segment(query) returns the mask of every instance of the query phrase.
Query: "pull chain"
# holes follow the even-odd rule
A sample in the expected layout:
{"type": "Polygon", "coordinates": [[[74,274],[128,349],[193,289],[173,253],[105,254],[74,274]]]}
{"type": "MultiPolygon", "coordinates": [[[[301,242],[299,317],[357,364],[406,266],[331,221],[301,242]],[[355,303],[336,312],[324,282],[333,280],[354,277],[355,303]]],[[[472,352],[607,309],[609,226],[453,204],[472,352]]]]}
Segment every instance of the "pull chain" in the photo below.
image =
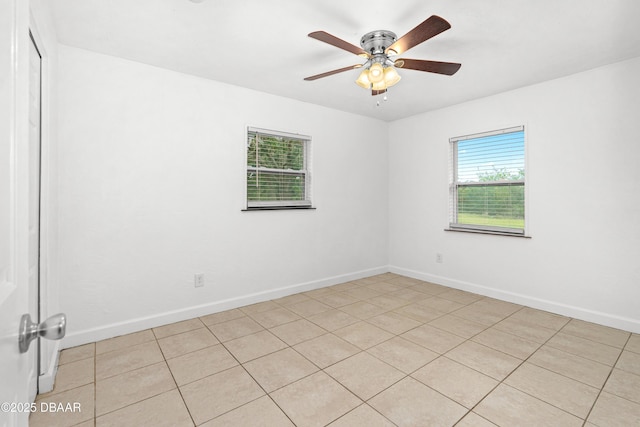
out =
{"type": "MultiPolygon", "coordinates": [[[[386,102],[388,99],[386,92],[383,96],[383,102],[386,102]]],[[[376,106],[379,107],[381,106],[379,105],[381,105],[379,100],[376,101],[376,106]]]]}

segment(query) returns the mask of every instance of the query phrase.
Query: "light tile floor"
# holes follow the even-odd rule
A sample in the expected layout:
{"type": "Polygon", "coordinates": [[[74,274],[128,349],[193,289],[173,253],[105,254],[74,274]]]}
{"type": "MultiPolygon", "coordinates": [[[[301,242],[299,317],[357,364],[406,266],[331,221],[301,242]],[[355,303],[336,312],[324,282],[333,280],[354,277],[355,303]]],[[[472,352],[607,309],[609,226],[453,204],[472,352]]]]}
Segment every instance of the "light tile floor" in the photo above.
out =
{"type": "Polygon", "coordinates": [[[397,275],[388,273],[332,286],[64,350],[61,354],[54,391],[38,396],[38,403],[80,403],[82,412],[38,412],[31,415],[31,426],[256,426],[467,426],[640,426],[640,335],[594,324],[397,275]]]}

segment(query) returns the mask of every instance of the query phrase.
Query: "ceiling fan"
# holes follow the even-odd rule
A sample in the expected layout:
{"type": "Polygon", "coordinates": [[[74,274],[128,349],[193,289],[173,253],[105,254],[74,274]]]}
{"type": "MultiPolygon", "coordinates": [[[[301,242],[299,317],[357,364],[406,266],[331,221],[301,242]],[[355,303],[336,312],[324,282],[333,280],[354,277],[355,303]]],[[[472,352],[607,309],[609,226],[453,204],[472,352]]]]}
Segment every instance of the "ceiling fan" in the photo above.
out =
{"type": "Polygon", "coordinates": [[[311,32],[308,36],[368,59],[364,64],[358,64],[307,77],[303,80],[310,81],[359,68],[364,68],[356,81],[358,85],[366,89],[370,89],[373,96],[385,93],[388,88],[396,84],[401,78],[395,68],[409,69],[447,75],[454,75],[459,69],[462,64],[436,61],[403,58],[391,59],[392,56],[400,55],[415,46],[451,28],[450,24],[440,16],[433,15],[398,39],[395,33],[385,30],[372,31],[364,35],[360,41],[361,48],[347,42],[323,31],[311,32]]]}

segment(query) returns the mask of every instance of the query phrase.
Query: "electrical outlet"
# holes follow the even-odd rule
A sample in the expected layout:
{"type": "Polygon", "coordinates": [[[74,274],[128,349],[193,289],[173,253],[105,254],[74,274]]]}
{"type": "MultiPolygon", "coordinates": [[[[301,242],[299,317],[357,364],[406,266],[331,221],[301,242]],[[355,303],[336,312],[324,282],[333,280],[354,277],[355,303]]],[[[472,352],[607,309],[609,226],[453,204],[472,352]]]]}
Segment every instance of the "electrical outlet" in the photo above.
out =
{"type": "Polygon", "coordinates": [[[442,253],[436,253],[436,262],[439,263],[443,263],[443,257],[442,253]]]}
{"type": "Polygon", "coordinates": [[[204,273],[198,273],[194,275],[194,283],[195,287],[203,287],[204,285],[204,273]]]}

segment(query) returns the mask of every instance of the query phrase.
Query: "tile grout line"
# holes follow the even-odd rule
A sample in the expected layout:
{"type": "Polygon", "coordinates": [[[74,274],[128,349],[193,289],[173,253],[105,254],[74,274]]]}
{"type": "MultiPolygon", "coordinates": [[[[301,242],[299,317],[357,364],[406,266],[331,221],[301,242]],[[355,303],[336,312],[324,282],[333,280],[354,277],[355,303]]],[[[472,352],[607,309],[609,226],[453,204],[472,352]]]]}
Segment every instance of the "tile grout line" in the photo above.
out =
{"type": "MultiPolygon", "coordinates": [[[[377,413],[381,415],[384,418],[388,420],[385,416],[375,409],[375,408],[368,404],[369,401],[405,379],[410,378],[417,381],[421,384],[424,384],[411,376],[412,375],[399,370],[398,368],[388,364],[387,362],[379,358],[372,354],[366,351],[373,347],[365,349],[360,348],[361,351],[351,356],[344,360],[355,356],[364,352],[365,353],[385,364],[392,367],[400,372],[404,375],[396,381],[379,391],[372,396],[366,400],[361,399],[365,405],[371,408],[377,413]]],[[[375,327],[380,327],[373,324],[369,320],[377,316],[388,313],[395,313],[395,310],[412,304],[412,301],[407,301],[407,303],[403,305],[396,307],[392,309],[387,309],[384,307],[379,306],[373,302],[367,302],[377,306],[386,310],[382,313],[372,316],[368,317],[364,319],[358,318],[360,322],[363,322],[375,327]]],[[[443,313],[442,315],[430,320],[429,322],[421,322],[421,324],[399,334],[394,333],[383,328],[380,328],[392,334],[390,338],[379,343],[373,346],[374,347],[389,341],[405,333],[420,327],[426,325],[431,321],[435,320],[444,316],[451,313],[443,313]]],[[[467,408],[443,394],[439,391],[432,388],[425,384],[425,386],[449,400],[457,404],[466,409],[467,408]]],[[[325,373],[328,375],[348,390],[357,397],[360,398],[355,393],[327,372],[325,373]]],[[[418,370],[432,362],[437,359],[444,356],[444,354],[440,354],[436,358],[424,365],[414,371],[414,372],[418,370]]],[[[456,424],[466,416],[471,410],[467,410],[463,416],[456,422],[456,424]]],[[[377,296],[383,296],[394,292],[396,291],[390,291],[377,296]]],[[[461,309],[473,303],[474,302],[461,306],[459,309],[461,309]]],[[[347,414],[343,414],[343,415],[332,422],[334,422],[339,419],[345,416],[347,414]]],[[[341,362],[343,361],[339,361],[329,366],[332,366],[341,362]]],[[[359,300],[364,302],[372,298],[368,298],[365,300],[359,300]]],[[[341,306],[334,309],[340,310],[341,306]]],[[[429,298],[430,298],[436,295],[430,295],[429,298]]],[[[407,316],[403,316],[409,319],[412,319],[407,316]]],[[[401,289],[405,289],[409,286],[401,288],[401,289]]],[[[347,413],[351,412],[357,408],[357,407],[347,413]]],[[[448,330],[444,332],[450,333],[448,330]]],[[[464,343],[469,339],[465,339],[464,343]]],[[[344,312],[348,315],[349,313],[344,312]]],[[[457,302],[456,300],[452,302],[457,302]]],[[[426,350],[433,351],[428,349],[426,350]]]]}
{"type": "MultiPolygon", "coordinates": [[[[97,409],[95,410],[96,414],[95,417],[96,419],[118,411],[123,409],[156,397],[174,390],[175,389],[171,389],[149,396],[137,401],[131,402],[121,407],[119,407],[104,413],[98,416],[97,413],[97,409]]],[[[166,364],[166,360],[160,361],[162,362],[157,362],[128,371],[121,373],[125,374],[137,371],[154,365],[158,365],[162,363],[166,364]]],[[[108,380],[122,374],[118,374],[104,379],[104,380],[108,380]]],[[[97,394],[95,397],[97,403],[97,394]]],[[[97,387],[97,380],[96,382],[96,389],[97,387]]]]}
{"type": "MultiPolygon", "coordinates": [[[[255,383],[260,387],[265,394],[273,403],[291,422],[295,427],[296,425],[294,422],[286,412],[280,406],[271,395],[256,379],[246,368],[243,363],[241,363],[233,353],[221,342],[226,351],[234,358],[239,365],[244,370],[246,374],[250,376],[255,383]]],[[[245,403],[236,408],[234,408],[224,413],[220,414],[213,418],[214,419],[218,418],[223,415],[241,407],[258,399],[264,397],[260,395],[260,397],[245,403]]],[[[287,344],[287,348],[291,348],[294,352],[296,350],[294,349],[285,342],[287,344]]],[[[305,378],[313,374],[311,374],[304,377],[305,378]]],[[[276,352],[274,352],[267,354],[272,354],[276,352]]],[[[255,360],[258,358],[253,359],[251,360],[255,360]]],[[[275,351],[280,351],[285,349],[275,351]]]]}
{"type": "MultiPolygon", "coordinates": [[[[571,320],[568,320],[563,327],[559,329],[551,336],[544,342],[542,343],[532,352],[508,374],[501,380],[498,383],[495,387],[481,399],[471,408],[470,412],[472,411],[483,401],[499,386],[504,383],[504,381],[508,378],[519,368],[526,362],[530,359],[533,354],[534,354],[541,348],[567,324],[571,320]]],[[[522,306],[521,308],[498,322],[496,324],[501,322],[513,316],[517,313],[523,310],[526,306],[522,306]]],[[[542,400],[534,396],[530,396],[543,402],[542,400]]],[[[516,389],[528,395],[530,394],[518,389],[516,389]]],[[[511,335],[516,336],[516,335],[505,332],[511,335]]],[[[509,386],[508,383],[504,385],[509,386]]],[[[480,343],[476,344],[484,345],[480,343]]],[[[485,331],[489,329],[488,327],[485,331]]],[[[474,337],[478,335],[477,333],[474,337]]],[[[518,336],[517,336],[519,338],[523,338],[518,336]]],[[[471,340],[472,336],[469,340],[471,340]]],[[[557,408],[561,410],[563,409],[557,408]]],[[[490,348],[492,347],[487,347],[490,348]]],[[[507,353],[502,353],[505,354],[507,353]]],[[[554,406],[556,405],[551,405],[554,406]]]]}
{"type": "MultiPolygon", "coordinates": [[[[446,357],[445,354],[461,345],[470,340],[474,336],[478,335],[480,333],[485,331],[494,325],[489,326],[483,325],[481,326],[487,326],[483,330],[475,334],[471,337],[467,338],[463,337],[464,341],[448,350],[444,353],[440,353],[436,352],[439,356],[434,359],[418,368],[411,373],[407,374],[403,372],[404,376],[397,381],[390,385],[386,387],[377,393],[366,401],[364,401],[366,405],[368,401],[372,399],[376,396],[379,395],[393,386],[398,383],[408,378],[415,380],[447,399],[457,404],[462,407],[466,410],[465,414],[454,424],[457,424],[469,414],[473,410],[467,408],[463,405],[447,396],[438,390],[434,389],[428,385],[423,383],[412,376],[413,373],[421,369],[425,366],[442,357],[446,357]]],[[[476,300],[469,303],[465,304],[461,307],[450,312],[444,313],[442,315],[430,320],[427,322],[421,322],[422,324],[403,332],[400,334],[394,334],[394,336],[376,345],[378,345],[391,340],[397,337],[403,338],[400,336],[405,333],[418,328],[425,325],[428,325],[435,328],[447,333],[458,336],[458,335],[440,328],[434,325],[430,325],[430,322],[436,320],[454,312],[462,309],[469,306],[478,301],[480,301],[485,298],[481,298],[478,300],[476,300]]],[[[380,314],[383,314],[393,312],[398,309],[406,306],[412,304],[410,301],[406,304],[392,309],[380,314]]],[[[365,352],[375,358],[386,364],[388,364],[386,361],[382,360],[371,354],[366,349],[361,352],[365,352]]],[[[367,320],[377,316],[373,316],[366,319],[360,320],[377,327],[367,320]]],[[[487,375],[474,369],[470,367],[467,367],[484,375],[487,375]]],[[[395,367],[390,365],[388,365],[396,369],[399,369],[395,367]]],[[[432,295],[431,297],[435,296],[437,295],[432,295]]],[[[454,301],[452,301],[458,303],[460,302],[454,301]]],[[[467,366],[464,363],[463,366],[467,366]]],[[[429,349],[427,349],[427,350],[434,351],[429,349]]],[[[377,410],[375,411],[380,413],[377,410]]],[[[453,300],[448,300],[451,301],[453,300]]],[[[371,303],[374,304],[376,303],[371,303]]],[[[386,331],[389,332],[391,331],[386,331]]],[[[427,347],[422,347],[425,348],[427,347]]],[[[340,362],[335,362],[338,363],[340,362]]],[[[458,363],[460,362],[455,362],[458,363]]],[[[371,408],[374,409],[376,408],[371,408]]]]}
{"type": "MultiPolygon", "coordinates": [[[[352,343],[350,343],[360,350],[356,353],[341,360],[335,362],[323,368],[321,368],[312,361],[310,360],[304,355],[298,352],[295,348],[290,347],[295,351],[307,360],[308,360],[321,370],[317,372],[322,372],[324,373],[343,387],[347,390],[357,398],[363,402],[354,408],[343,414],[337,418],[329,422],[329,424],[333,423],[344,417],[358,408],[365,405],[373,410],[385,419],[395,425],[394,423],[369,404],[368,403],[369,400],[386,390],[390,387],[394,385],[408,377],[408,374],[401,371],[397,368],[390,365],[386,362],[369,353],[367,349],[363,349],[356,345],[352,343]],[[403,373],[403,377],[366,400],[361,398],[353,391],[343,384],[329,373],[325,370],[343,361],[361,354],[361,353],[365,353],[401,372],[403,373]]],[[[321,326],[316,324],[328,333],[324,335],[330,334],[335,337],[349,343],[340,336],[334,334],[335,331],[329,331],[321,326]]],[[[353,317],[359,320],[351,325],[356,324],[360,322],[364,322],[368,324],[374,326],[378,327],[372,324],[365,319],[361,319],[355,316],[353,317]]],[[[392,333],[392,337],[377,344],[378,345],[391,340],[400,335],[392,333]]],[[[338,311],[350,315],[340,309],[345,306],[331,308],[338,311]]],[[[392,312],[394,310],[388,310],[381,314],[392,312]]],[[[302,317],[305,319],[315,324],[315,323],[310,320],[306,317],[302,317]]],[[[358,302],[366,301],[362,299],[358,299],[358,302]]],[[[339,328],[335,330],[343,329],[344,328],[339,328]]],[[[303,379],[303,378],[296,380],[299,381],[303,379]]],[[[352,326],[348,325],[344,327],[352,326]]],[[[312,298],[317,299],[313,297],[312,298]]]]}
{"type": "MultiPolygon", "coordinates": [[[[164,362],[166,365],[173,380],[177,390],[190,418],[193,425],[196,426],[196,423],[190,411],[181,389],[177,382],[175,376],[168,363],[168,361],[161,347],[156,334],[152,329],[153,334],[156,339],[156,343],[159,348],[161,353],[163,357],[164,362]]],[[[178,334],[173,334],[176,335],[178,334]]]]}
{"type": "Polygon", "coordinates": [[[623,353],[625,348],[632,336],[630,333],[626,341],[619,354],[612,366],[601,388],[600,388],[596,397],[584,420],[583,426],[585,426],[588,419],[592,412],[594,408],[609,380],[615,368],[623,353]]]}
{"type": "MultiPolygon", "coordinates": [[[[554,337],[562,331],[574,318],[568,318],[569,320],[559,329],[543,343],[506,376],[503,380],[480,400],[472,409],[474,409],[483,401],[500,385],[504,383],[513,373],[533,356],[536,352],[550,341],[554,337]]],[[[609,373],[602,386],[598,388],[598,394],[594,400],[592,404],[590,409],[587,414],[582,420],[582,425],[585,425],[591,412],[604,388],[609,377],[615,366],[615,362],[609,373]]],[[[533,398],[550,405],[570,415],[580,418],[582,418],[565,410],[559,407],[552,403],[547,402],[520,389],[509,385],[505,383],[505,386],[511,387],[523,393],[528,395],[533,398]]],[[[573,380],[591,387],[596,388],[588,384],[586,384],[581,381],[579,381],[567,376],[548,369],[534,364],[534,366],[538,366],[540,368],[556,374],[568,379],[573,380]]],[[[624,348],[623,347],[618,358],[620,357],[624,348]]],[[[631,333],[627,339],[627,343],[630,338],[631,333]]],[[[563,351],[563,350],[556,349],[556,350],[563,351]]],[[[527,306],[523,306],[523,310],[524,308],[527,306]]],[[[556,348],[551,346],[549,347],[556,348]]]]}
{"type": "MultiPolygon", "coordinates": [[[[335,419],[330,421],[330,423],[334,422],[338,420],[362,405],[367,404],[365,400],[362,399],[351,390],[343,384],[337,380],[326,371],[327,368],[336,364],[340,362],[340,361],[334,363],[324,368],[322,368],[309,359],[303,354],[299,353],[293,346],[284,341],[272,332],[267,328],[263,329],[271,332],[277,338],[283,341],[287,346],[290,349],[318,368],[318,370],[310,374],[303,377],[299,378],[291,383],[285,385],[271,392],[267,392],[264,388],[253,376],[246,368],[243,363],[238,360],[235,355],[233,355],[229,349],[225,347],[238,363],[242,366],[245,371],[262,389],[265,393],[271,400],[287,417],[294,425],[296,425],[293,421],[280,405],[275,401],[271,395],[272,392],[274,392],[294,383],[298,382],[306,378],[319,372],[322,372],[347,390],[362,402],[362,403],[344,414],[335,419]]],[[[318,325],[311,321],[305,316],[302,315],[300,319],[296,319],[290,322],[286,322],[282,324],[287,324],[299,320],[305,320],[323,329],[325,333],[319,336],[323,336],[329,334],[341,339],[341,338],[333,334],[333,332],[326,329],[319,325],[318,325]]],[[[264,355],[252,360],[256,360],[260,358],[260,357],[264,357],[285,349],[281,349],[264,355]]],[[[361,350],[357,353],[348,357],[349,358],[367,351],[365,349],[358,348],[361,350]]],[[[296,345],[309,341],[318,337],[314,337],[300,342],[295,344],[296,345]]],[[[245,315],[251,318],[255,321],[255,319],[248,313],[243,311],[245,315]]],[[[311,298],[317,301],[322,303],[322,301],[318,301],[316,298],[309,296],[311,298]]],[[[334,307],[330,307],[337,310],[340,308],[334,307]]],[[[221,414],[214,418],[215,419],[224,414],[221,414]]],[[[398,335],[395,335],[390,338],[391,340],[393,338],[398,335]]],[[[276,325],[272,327],[274,328],[281,325],[276,325]]],[[[406,378],[406,374],[401,380],[406,378]]],[[[379,413],[378,411],[373,408],[372,409],[379,413]]],[[[381,413],[380,415],[387,419],[381,413]]],[[[295,314],[300,315],[292,311],[295,314]]],[[[253,314],[259,314],[258,312],[253,314]]],[[[223,345],[225,344],[221,342],[223,345]]],[[[387,362],[381,361],[385,363],[387,362]]],[[[247,402],[246,404],[251,402],[247,402]]]]}
{"type": "MultiPolygon", "coordinates": [[[[287,344],[287,348],[289,348],[295,352],[300,355],[306,360],[307,360],[319,369],[313,373],[297,379],[297,380],[291,383],[281,387],[276,390],[278,390],[296,382],[300,381],[314,374],[319,372],[323,372],[323,373],[331,378],[355,396],[363,402],[355,408],[351,409],[351,410],[330,422],[334,422],[345,416],[345,415],[359,407],[365,404],[371,407],[366,401],[362,399],[351,390],[327,372],[326,371],[327,368],[341,362],[342,361],[338,361],[324,368],[321,368],[312,361],[307,358],[307,357],[300,353],[292,346],[285,342],[287,344]]],[[[286,413],[283,408],[281,408],[273,398],[270,393],[267,392],[262,386],[251,374],[237,358],[232,353],[232,355],[249,376],[261,387],[266,394],[287,417],[293,422],[286,413]]],[[[297,319],[277,325],[273,326],[274,328],[285,324],[291,323],[298,320],[306,320],[319,327],[326,332],[322,335],[331,334],[338,338],[343,339],[333,333],[333,331],[330,331],[315,323],[309,320],[306,316],[302,316],[298,314],[279,304],[282,307],[301,317],[300,319],[297,319]]],[[[397,381],[382,390],[370,398],[372,398],[386,390],[390,387],[406,378],[411,375],[403,373],[403,377],[397,381]]],[[[367,349],[358,348],[361,350],[357,353],[348,357],[347,359],[362,353],[366,353],[386,364],[389,365],[385,361],[381,360],[367,352],[367,349]]],[[[360,322],[364,322],[370,325],[378,327],[367,321],[372,317],[368,318],[364,319],[357,318],[360,322]]],[[[384,307],[377,306],[386,310],[381,314],[392,312],[399,307],[393,308],[395,309],[388,310],[384,307]]],[[[248,312],[243,311],[244,314],[252,319],[257,322],[255,318],[248,312]]],[[[393,333],[392,332],[392,336],[388,339],[382,342],[386,342],[400,335],[393,333]]],[[[325,304],[325,303],[317,298],[312,296],[306,295],[310,298],[319,302],[325,304]]],[[[329,305],[330,309],[343,311],[339,309],[342,307],[336,307],[330,306],[329,305]]],[[[319,296],[324,296],[336,293],[337,292],[328,292],[323,294],[319,296]]],[[[380,414],[375,408],[371,408],[375,411],[386,419],[387,419],[384,415],[380,414]]],[[[315,338],[310,338],[310,339],[299,342],[301,343],[296,343],[296,345],[313,339],[315,338]]],[[[276,350],[276,351],[262,356],[263,357],[281,350],[276,350]]],[[[395,291],[391,291],[380,295],[385,295],[395,291]]],[[[408,302],[402,306],[405,306],[411,304],[411,302],[408,302]]],[[[358,303],[359,301],[367,301],[364,299],[359,299],[358,303]]],[[[269,331],[270,328],[263,329],[269,331]]],[[[263,312],[253,313],[254,314],[258,314],[263,312]]],[[[376,305],[374,302],[370,304],[376,305]]],[[[231,353],[229,349],[226,350],[231,353]]],[[[345,312],[343,312],[343,313],[350,314],[345,312]]],[[[391,366],[396,369],[398,368],[391,366]]],[[[269,311],[268,309],[264,311],[269,311]]],[[[277,335],[276,337],[280,339],[277,335]]],[[[383,344],[381,343],[375,345],[383,344]]],[[[219,416],[224,415],[220,414],[219,416]]],[[[225,344],[221,342],[221,344],[225,344]]]]}
{"type": "MultiPolygon", "coordinates": [[[[451,400],[458,404],[467,410],[463,416],[455,422],[454,426],[458,424],[467,416],[488,396],[507,378],[526,361],[524,359],[520,364],[513,369],[510,373],[501,380],[477,402],[470,408],[465,407],[465,406],[426,384],[416,379],[416,380],[450,400],[451,400]]],[[[495,380],[496,379],[467,365],[456,361],[447,357],[446,354],[467,342],[472,340],[472,338],[489,329],[504,320],[510,317],[524,308],[524,306],[513,313],[492,325],[487,327],[475,334],[443,353],[439,354],[438,358],[434,359],[435,360],[443,357],[453,361],[453,362],[458,363],[472,370],[495,380]]],[[[484,344],[473,342],[482,346],[509,356],[514,357],[499,350],[483,345],[484,344]]],[[[471,303],[446,314],[450,314],[472,304],[471,303]]],[[[454,335],[459,336],[448,331],[441,329],[436,326],[430,325],[431,326],[454,335]]],[[[496,424],[489,420],[487,420],[493,424],[496,424]]],[[[537,348],[541,348],[542,344],[537,348]]],[[[430,324],[426,322],[425,325],[430,324]]],[[[481,418],[485,419],[482,415],[481,418]]]]}
{"type": "MultiPolygon", "coordinates": [[[[108,380],[117,376],[120,375],[129,373],[162,363],[164,363],[172,377],[177,390],[179,388],[171,370],[168,365],[167,360],[153,328],[148,329],[155,339],[149,340],[134,344],[121,348],[100,353],[100,355],[106,354],[154,342],[158,348],[162,357],[162,361],[157,362],[142,366],[101,379],[104,380],[108,380]]],[[[94,425],[97,424],[97,418],[102,417],[120,410],[124,409],[169,392],[173,389],[149,396],[141,400],[136,401],[97,416],[97,360],[98,354],[95,354],[94,359],[94,425]]],[[[189,414],[190,418],[192,418],[181,392],[179,391],[182,399],[189,414]]]]}

